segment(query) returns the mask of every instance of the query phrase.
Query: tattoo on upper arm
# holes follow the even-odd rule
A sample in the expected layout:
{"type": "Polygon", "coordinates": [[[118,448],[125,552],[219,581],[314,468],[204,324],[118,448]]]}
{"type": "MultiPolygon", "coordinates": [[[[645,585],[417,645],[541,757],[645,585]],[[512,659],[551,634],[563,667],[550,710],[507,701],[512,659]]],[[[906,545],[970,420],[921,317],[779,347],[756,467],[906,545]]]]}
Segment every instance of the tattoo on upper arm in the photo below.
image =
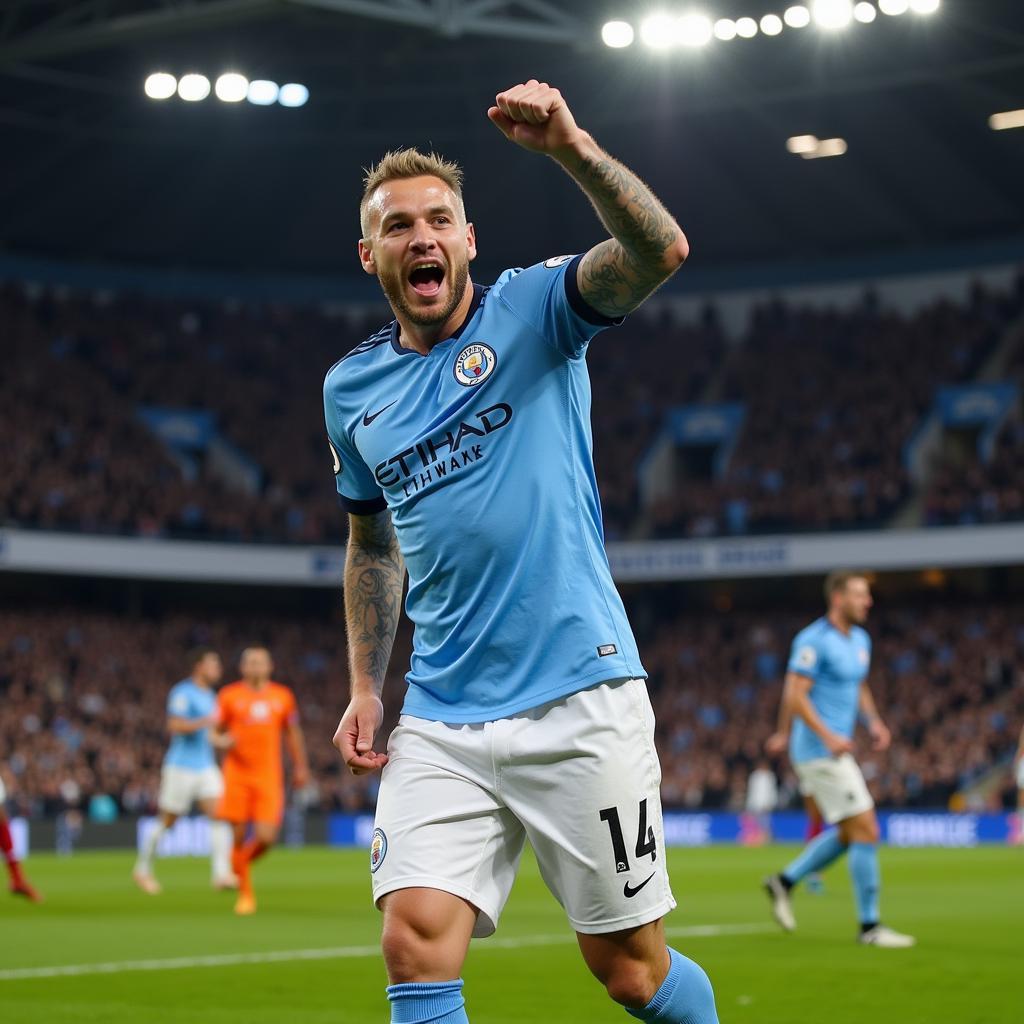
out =
{"type": "Polygon", "coordinates": [[[665,262],[666,253],[678,242],[679,229],[673,218],[651,191],[637,176],[613,159],[606,156],[601,159],[586,159],[577,173],[578,179],[592,201],[602,221],[614,237],[596,246],[585,255],[579,267],[579,282],[581,294],[594,309],[610,317],[622,316],[634,309],[670,275],[665,262]]]}
{"type": "Polygon", "coordinates": [[[345,606],[352,668],[383,684],[400,614],[405,570],[389,510],[371,516],[351,516],[345,575],[345,606]]]}

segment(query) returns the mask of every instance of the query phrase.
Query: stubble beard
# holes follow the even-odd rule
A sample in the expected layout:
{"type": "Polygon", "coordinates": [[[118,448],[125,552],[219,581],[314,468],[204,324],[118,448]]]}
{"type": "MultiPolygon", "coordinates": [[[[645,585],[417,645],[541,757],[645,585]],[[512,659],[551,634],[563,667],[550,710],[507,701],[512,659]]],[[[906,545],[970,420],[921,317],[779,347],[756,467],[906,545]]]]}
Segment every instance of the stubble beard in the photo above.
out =
{"type": "Polygon", "coordinates": [[[445,323],[453,314],[464,296],[469,274],[468,260],[452,267],[453,285],[450,289],[448,300],[439,308],[432,310],[416,310],[408,302],[405,295],[405,279],[399,275],[378,275],[379,283],[395,314],[417,326],[425,327],[434,326],[445,323]]]}

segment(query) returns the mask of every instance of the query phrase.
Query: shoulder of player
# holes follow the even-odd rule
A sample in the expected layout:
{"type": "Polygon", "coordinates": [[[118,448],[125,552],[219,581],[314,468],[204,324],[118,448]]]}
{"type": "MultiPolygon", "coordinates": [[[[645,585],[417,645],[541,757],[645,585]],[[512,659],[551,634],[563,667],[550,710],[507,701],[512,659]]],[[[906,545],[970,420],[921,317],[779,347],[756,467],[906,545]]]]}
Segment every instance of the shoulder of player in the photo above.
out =
{"type": "Polygon", "coordinates": [[[862,642],[867,646],[870,647],[872,642],[870,635],[866,629],[860,626],[853,626],[852,631],[853,635],[857,637],[862,642]]]}
{"type": "Polygon", "coordinates": [[[325,375],[324,390],[339,388],[345,380],[348,372],[361,361],[359,358],[378,351],[384,346],[390,343],[393,327],[393,322],[388,324],[361,342],[344,355],[332,365],[325,375]]]}
{"type": "Polygon", "coordinates": [[[797,633],[794,639],[794,646],[807,645],[817,645],[827,633],[828,625],[826,618],[819,618],[797,633]]]}
{"type": "Polygon", "coordinates": [[[525,282],[531,279],[541,277],[558,270],[566,264],[577,258],[575,254],[567,254],[549,258],[541,262],[525,267],[515,267],[506,269],[500,274],[491,287],[491,291],[498,296],[502,295],[507,286],[515,282],[525,282]]]}

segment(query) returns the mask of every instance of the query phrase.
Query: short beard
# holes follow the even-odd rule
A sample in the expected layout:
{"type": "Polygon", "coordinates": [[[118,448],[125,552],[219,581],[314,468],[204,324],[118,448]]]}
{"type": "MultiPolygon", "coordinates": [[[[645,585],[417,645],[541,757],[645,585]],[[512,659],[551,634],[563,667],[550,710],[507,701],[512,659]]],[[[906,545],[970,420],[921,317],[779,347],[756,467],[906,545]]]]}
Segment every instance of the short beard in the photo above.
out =
{"type": "Polygon", "coordinates": [[[406,300],[404,292],[404,278],[378,276],[379,282],[387,300],[396,314],[417,326],[424,327],[435,326],[445,323],[453,314],[464,296],[469,274],[468,261],[453,268],[453,283],[448,300],[439,310],[426,312],[414,310],[406,300]]]}

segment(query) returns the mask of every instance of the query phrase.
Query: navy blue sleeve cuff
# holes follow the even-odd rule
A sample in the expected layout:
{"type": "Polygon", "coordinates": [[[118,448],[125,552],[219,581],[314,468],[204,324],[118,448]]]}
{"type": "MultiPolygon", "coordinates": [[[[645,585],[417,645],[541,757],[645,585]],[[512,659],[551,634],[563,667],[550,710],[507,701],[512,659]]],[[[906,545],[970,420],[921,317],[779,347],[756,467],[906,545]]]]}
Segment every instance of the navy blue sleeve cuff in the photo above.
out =
{"type": "Polygon", "coordinates": [[[383,495],[367,500],[359,500],[353,499],[339,493],[338,498],[340,504],[345,511],[354,515],[372,515],[384,511],[387,507],[387,502],[383,495]]]}
{"type": "Polygon", "coordinates": [[[570,306],[577,315],[586,322],[599,327],[615,326],[621,324],[626,317],[609,318],[594,309],[586,300],[580,292],[577,277],[578,266],[584,254],[580,254],[574,257],[566,266],[564,277],[566,295],[570,306]]]}

